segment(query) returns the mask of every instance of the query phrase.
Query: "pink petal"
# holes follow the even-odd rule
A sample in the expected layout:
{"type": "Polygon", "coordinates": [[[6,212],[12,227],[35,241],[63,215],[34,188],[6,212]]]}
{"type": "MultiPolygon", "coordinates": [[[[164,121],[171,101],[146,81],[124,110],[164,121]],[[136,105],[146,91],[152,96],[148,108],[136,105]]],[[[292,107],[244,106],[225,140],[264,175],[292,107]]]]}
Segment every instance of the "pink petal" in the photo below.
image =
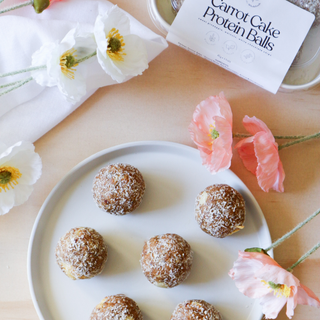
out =
{"type": "Polygon", "coordinates": [[[256,272],[263,267],[264,258],[261,257],[264,256],[268,257],[267,255],[258,253],[258,257],[263,259],[254,259],[255,253],[251,253],[239,251],[239,257],[235,262],[233,268],[229,271],[229,275],[235,282],[236,287],[244,294],[249,297],[254,298],[259,298],[267,294],[271,290],[262,283],[260,279],[255,276],[256,272]]]}
{"type": "Polygon", "coordinates": [[[232,112],[229,104],[222,93],[218,96],[212,96],[201,102],[197,107],[193,115],[193,119],[188,128],[191,138],[198,147],[204,165],[206,165],[210,172],[213,174],[217,173],[230,167],[232,155],[232,112]],[[211,131],[214,127],[219,133],[219,137],[213,140],[211,136],[211,131]]]}
{"type": "Polygon", "coordinates": [[[254,149],[253,140],[254,137],[251,137],[240,140],[235,146],[235,150],[236,148],[238,152],[241,159],[242,159],[243,163],[247,170],[248,170],[254,174],[256,174],[256,171],[258,164],[255,153],[254,149]]]}
{"type": "Polygon", "coordinates": [[[297,287],[300,285],[300,281],[291,273],[279,266],[275,265],[266,264],[258,271],[257,271],[255,275],[259,278],[268,282],[268,281],[272,281],[276,284],[284,284],[288,286],[289,287],[297,287]]]}
{"type": "Polygon", "coordinates": [[[291,319],[293,317],[294,313],[294,309],[296,308],[297,304],[297,291],[298,291],[297,287],[291,287],[292,291],[291,296],[287,298],[287,303],[286,314],[289,319],[291,319]]]}
{"type": "Polygon", "coordinates": [[[209,134],[209,131],[204,131],[193,121],[192,121],[189,126],[188,129],[190,133],[191,138],[198,147],[204,148],[211,151],[211,143],[212,139],[209,134]]]}
{"type": "Polygon", "coordinates": [[[231,108],[229,103],[225,97],[223,92],[222,91],[219,95],[219,103],[221,116],[227,120],[231,127],[232,127],[233,117],[231,108]]]}
{"type": "Polygon", "coordinates": [[[232,128],[228,122],[228,121],[223,118],[215,116],[217,117],[214,117],[216,129],[219,133],[219,137],[212,141],[212,155],[210,163],[206,163],[210,172],[214,174],[229,168],[231,164],[232,152],[232,128]]]}
{"type": "Polygon", "coordinates": [[[198,125],[200,129],[204,131],[209,132],[210,128],[210,125],[213,125],[213,117],[216,116],[221,116],[219,102],[217,98],[212,96],[203,101],[197,106],[195,111],[193,115],[193,121],[198,125]]]}
{"type": "Polygon", "coordinates": [[[283,297],[284,298],[278,298],[274,296],[273,292],[271,292],[264,296],[265,297],[260,298],[260,303],[262,306],[262,311],[265,316],[266,319],[275,319],[278,315],[279,313],[286,303],[287,299],[283,297]]]}
{"type": "Polygon", "coordinates": [[[301,284],[300,283],[300,287],[298,287],[297,299],[297,303],[302,305],[306,305],[313,306],[319,308],[320,308],[320,301],[318,297],[314,294],[314,292],[307,287],[301,284]]]}
{"type": "Polygon", "coordinates": [[[258,181],[259,186],[267,193],[269,189],[273,189],[279,192],[283,192],[283,181],[285,176],[281,161],[280,160],[278,149],[278,145],[275,143],[273,137],[271,140],[269,134],[262,132],[258,132],[254,137],[253,143],[256,156],[258,163],[256,174],[258,181]]]}
{"type": "Polygon", "coordinates": [[[240,253],[242,257],[245,257],[250,259],[254,259],[261,262],[264,265],[272,265],[280,267],[280,265],[273,259],[270,256],[263,253],[255,252],[244,252],[240,251],[239,254],[240,256],[240,253]]]}
{"type": "Polygon", "coordinates": [[[251,118],[246,115],[243,120],[243,124],[245,128],[250,134],[254,135],[259,132],[263,131],[263,132],[267,133],[272,136],[272,133],[264,122],[257,118],[255,116],[251,118]]]}

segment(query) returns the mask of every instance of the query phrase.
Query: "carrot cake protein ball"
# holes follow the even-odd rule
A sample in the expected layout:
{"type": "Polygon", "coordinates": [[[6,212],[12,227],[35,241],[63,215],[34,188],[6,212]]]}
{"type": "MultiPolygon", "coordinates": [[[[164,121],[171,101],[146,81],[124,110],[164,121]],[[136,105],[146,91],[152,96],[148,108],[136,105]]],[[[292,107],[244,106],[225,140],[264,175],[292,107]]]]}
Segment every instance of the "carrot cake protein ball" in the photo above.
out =
{"type": "Polygon", "coordinates": [[[222,320],[220,313],[214,307],[214,306],[203,300],[188,300],[178,304],[173,313],[170,320],[222,320]]]}
{"type": "Polygon", "coordinates": [[[117,294],[119,295],[114,295],[105,297],[94,309],[91,314],[90,320],[115,320],[113,319],[120,320],[142,320],[143,318],[142,314],[138,306],[135,301],[129,298],[122,294],[117,294]]]}
{"type": "Polygon", "coordinates": [[[144,244],[140,262],[142,270],[147,279],[153,284],[159,287],[165,288],[169,288],[177,286],[187,278],[191,270],[193,259],[193,253],[190,246],[187,241],[177,234],[172,234],[168,233],[168,234],[159,235],[151,238],[144,244]]]}
{"type": "Polygon", "coordinates": [[[58,242],[55,252],[57,262],[62,271],[70,278],[74,280],[81,279],[89,279],[101,273],[105,265],[107,258],[107,247],[104,242],[102,237],[98,232],[90,228],[80,227],[78,228],[73,228],[62,237],[58,242]]]}
{"type": "Polygon", "coordinates": [[[128,164],[119,163],[109,165],[99,170],[98,174],[94,177],[93,187],[92,191],[94,200],[99,208],[106,212],[116,215],[124,215],[138,208],[142,200],[145,190],[145,183],[142,175],[138,169],[128,164]]]}
{"type": "Polygon", "coordinates": [[[241,194],[233,188],[225,184],[217,184],[208,187],[197,196],[195,208],[195,217],[201,229],[209,235],[219,238],[223,238],[236,232],[244,228],[244,224],[246,215],[245,202],[241,194]]]}

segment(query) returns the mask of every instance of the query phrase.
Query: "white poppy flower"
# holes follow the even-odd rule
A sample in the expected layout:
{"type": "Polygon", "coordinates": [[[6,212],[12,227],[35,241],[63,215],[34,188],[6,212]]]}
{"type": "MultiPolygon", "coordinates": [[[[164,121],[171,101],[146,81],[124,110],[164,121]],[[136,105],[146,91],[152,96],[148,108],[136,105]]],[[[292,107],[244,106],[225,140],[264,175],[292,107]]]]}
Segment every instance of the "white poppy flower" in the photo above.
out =
{"type": "Polygon", "coordinates": [[[3,143],[0,143],[0,215],[6,214],[13,206],[17,206],[27,201],[33,190],[33,186],[41,175],[42,168],[42,164],[40,156],[34,152],[34,147],[32,143],[23,141],[24,142],[19,142],[10,147],[5,146],[3,143]]]}
{"type": "Polygon", "coordinates": [[[129,19],[123,11],[116,6],[113,6],[110,10],[103,15],[97,17],[94,28],[94,34],[97,44],[97,55],[98,61],[105,72],[118,82],[122,82],[129,76],[134,76],[142,74],[143,71],[148,68],[148,58],[145,45],[142,39],[136,35],[130,34],[130,23],[129,19]]]}
{"type": "Polygon", "coordinates": [[[57,85],[61,93],[65,96],[67,100],[73,103],[78,102],[86,93],[86,62],[77,63],[77,61],[91,54],[95,55],[96,49],[96,45],[93,34],[83,33],[76,27],[68,32],[68,33],[60,43],[49,43],[45,44],[37,51],[32,56],[32,66],[34,67],[42,65],[46,65],[47,69],[32,71],[32,76],[39,85],[51,87],[57,85]]]}

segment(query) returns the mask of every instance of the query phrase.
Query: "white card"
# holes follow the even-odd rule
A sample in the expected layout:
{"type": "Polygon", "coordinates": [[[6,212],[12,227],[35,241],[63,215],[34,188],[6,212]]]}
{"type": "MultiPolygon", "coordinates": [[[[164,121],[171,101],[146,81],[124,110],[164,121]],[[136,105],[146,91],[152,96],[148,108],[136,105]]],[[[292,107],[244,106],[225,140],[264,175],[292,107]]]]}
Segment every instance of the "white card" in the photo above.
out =
{"type": "Polygon", "coordinates": [[[278,90],[287,72],[310,28],[315,18],[313,14],[300,8],[285,0],[185,0],[170,28],[167,40],[192,52],[275,94],[278,90]]]}

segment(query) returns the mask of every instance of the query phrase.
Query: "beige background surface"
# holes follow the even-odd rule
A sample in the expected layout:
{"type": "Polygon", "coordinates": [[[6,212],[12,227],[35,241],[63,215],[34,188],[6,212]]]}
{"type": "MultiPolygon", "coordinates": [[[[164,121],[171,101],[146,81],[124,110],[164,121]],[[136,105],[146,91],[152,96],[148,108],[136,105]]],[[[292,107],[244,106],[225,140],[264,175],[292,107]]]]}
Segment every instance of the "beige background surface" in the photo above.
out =
{"type": "MultiPolygon", "coordinates": [[[[32,227],[40,207],[54,186],[77,164],[89,156],[103,149],[131,141],[154,140],[171,141],[194,146],[187,129],[197,104],[209,96],[224,92],[232,107],[234,118],[234,132],[245,132],[241,122],[245,115],[256,116],[265,122],[275,135],[311,134],[320,130],[320,87],[304,92],[271,94],[204,60],[171,44],[167,49],[153,61],[143,75],[135,78],[126,83],[100,89],[71,115],[35,143],[36,150],[43,159],[43,173],[27,203],[13,209],[6,215],[0,217],[0,319],[8,320],[23,319],[34,320],[38,319],[31,300],[27,279],[27,248],[32,227]]],[[[255,177],[245,169],[235,152],[231,168],[249,188],[259,203],[268,223],[273,241],[277,239],[320,207],[320,140],[293,146],[280,152],[286,175],[284,193],[264,192],[259,188],[255,177]]],[[[289,267],[304,253],[320,240],[319,230],[320,222],[318,217],[275,250],[275,259],[284,267],[289,267]]],[[[294,274],[320,297],[320,249],[294,270],[294,274]]],[[[147,12],[146,0],[114,0],[113,2],[128,12],[145,25],[158,33],[147,12]]],[[[298,306],[295,311],[294,320],[320,319],[320,309],[304,306],[298,306]]],[[[283,310],[277,319],[287,319],[283,310]]]]}

